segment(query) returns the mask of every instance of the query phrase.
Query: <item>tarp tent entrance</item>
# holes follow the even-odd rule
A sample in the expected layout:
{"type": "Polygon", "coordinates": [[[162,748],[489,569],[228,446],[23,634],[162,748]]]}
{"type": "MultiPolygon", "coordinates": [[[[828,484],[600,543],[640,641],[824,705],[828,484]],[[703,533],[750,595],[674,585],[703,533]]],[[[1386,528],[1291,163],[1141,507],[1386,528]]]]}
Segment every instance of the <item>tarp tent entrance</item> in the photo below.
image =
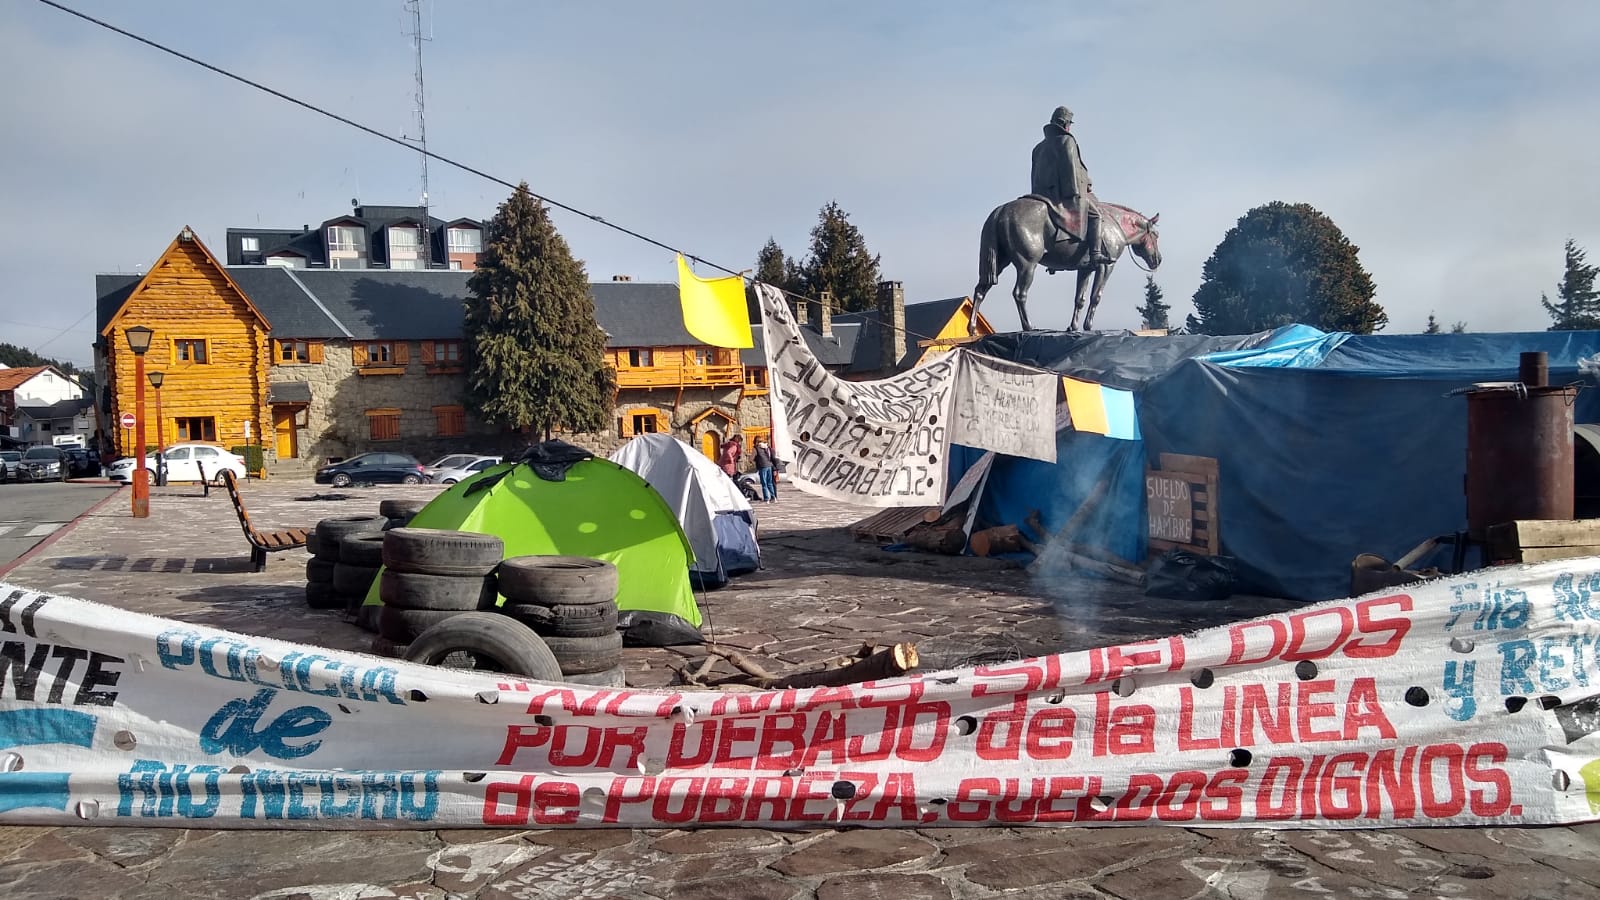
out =
{"type": "MultiPolygon", "coordinates": [[[[1039,509],[1047,530],[1059,529],[1102,480],[1109,482],[1106,495],[1075,540],[1135,561],[1147,558],[1144,468],[1165,453],[1215,458],[1219,467],[1218,525],[1224,553],[1238,558],[1242,591],[1306,601],[1346,596],[1352,559],[1362,552],[1396,558],[1428,539],[1465,528],[1466,400],[1445,394],[1477,382],[1515,380],[1521,351],[1545,351],[1552,385],[1582,380],[1579,362],[1600,352],[1600,331],[1441,335],[1328,335],[1302,325],[1254,335],[1229,337],[1033,332],[990,335],[972,346],[975,351],[1134,392],[1142,440],[1119,440],[1064,429],[1058,433],[1057,464],[1005,457],[997,458],[986,483],[978,515],[991,523],[1021,523],[1031,510],[1039,509]]],[[[1575,412],[1577,422],[1600,422],[1600,391],[1581,391],[1575,412]]],[[[952,478],[981,457],[980,451],[954,447],[952,478]]]]}
{"type": "MultiPolygon", "coordinates": [[[[673,512],[654,489],[635,473],[611,461],[589,457],[563,466],[560,481],[543,478],[525,456],[524,461],[495,466],[454,485],[428,503],[410,522],[411,527],[456,530],[496,535],[503,540],[507,557],[530,555],[572,555],[608,560],[618,568],[618,609],[672,613],[699,627],[702,619],[688,577],[691,547],[673,512]]],[[[376,583],[366,603],[378,603],[376,583]]],[[[574,449],[555,440],[538,447],[557,445],[574,449]]]]}
{"type": "Polygon", "coordinates": [[[716,464],[688,444],[666,433],[637,435],[612,454],[611,461],[638,474],[654,488],[673,511],[692,548],[691,578],[697,585],[707,588],[723,586],[730,578],[756,570],[761,565],[753,509],[738,487],[716,464]]]}

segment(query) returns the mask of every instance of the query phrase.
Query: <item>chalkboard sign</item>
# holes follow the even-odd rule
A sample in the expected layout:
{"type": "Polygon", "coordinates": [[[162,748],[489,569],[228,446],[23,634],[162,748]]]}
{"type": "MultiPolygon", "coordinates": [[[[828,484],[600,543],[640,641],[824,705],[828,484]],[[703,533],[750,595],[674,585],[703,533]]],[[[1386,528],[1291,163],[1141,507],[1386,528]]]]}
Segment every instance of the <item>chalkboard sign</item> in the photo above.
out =
{"type": "Polygon", "coordinates": [[[1220,551],[1217,511],[1219,494],[1217,461],[1213,458],[1161,453],[1159,468],[1146,470],[1146,492],[1149,548],[1151,556],[1158,556],[1170,549],[1179,548],[1203,555],[1218,555],[1220,551]]]}

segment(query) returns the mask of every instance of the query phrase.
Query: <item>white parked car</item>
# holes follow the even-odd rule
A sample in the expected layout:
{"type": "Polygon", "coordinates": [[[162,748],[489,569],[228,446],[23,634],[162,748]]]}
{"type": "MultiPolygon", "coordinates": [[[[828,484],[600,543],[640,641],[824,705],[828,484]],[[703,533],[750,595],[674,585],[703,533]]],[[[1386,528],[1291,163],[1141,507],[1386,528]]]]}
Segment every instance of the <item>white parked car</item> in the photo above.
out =
{"type": "Polygon", "coordinates": [[[457,453],[444,456],[423,467],[423,474],[431,482],[436,481],[435,477],[441,469],[454,469],[466,465],[479,458],[477,454],[457,453]]]}
{"type": "MultiPolygon", "coordinates": [[[[168,446],[164,453],[168,482],[198,482],[203,469],[204,479],[219,485],[223,483],[221,473],[223,469],[231,469],[237,479],[245,479],[247,470],[244,459],[218,446],[204,443],[181,443],[168,446]]],[[[123,457],[105,467],[105,477],[116,482],[131,483],[137,460],[132,457],[123,457]]],[[[146,466],[150,473],[151,484],[155,483],[156,454],[146,456],[146,466]]]]}
{"type": "Polygon", "coordinates": [[[482,456],[466,455],[445,458],[455,463],[451,466],[434,468],[430,478],[432,482],[440,484],[454,484],[502,462],[502,456],[482,456]]]}

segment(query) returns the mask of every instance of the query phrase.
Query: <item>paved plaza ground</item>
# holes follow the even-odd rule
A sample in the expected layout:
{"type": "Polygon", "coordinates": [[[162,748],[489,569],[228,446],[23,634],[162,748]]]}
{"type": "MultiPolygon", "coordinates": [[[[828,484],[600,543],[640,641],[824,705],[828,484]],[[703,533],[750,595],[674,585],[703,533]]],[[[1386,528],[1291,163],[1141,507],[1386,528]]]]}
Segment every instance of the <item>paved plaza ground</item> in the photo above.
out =
{"type": "MultiPolygon", "coordinates": [[[[1600,897],[1600,826],[1568,828],[1400,829],[1382,831],[1224,830],[1169,827],[776,831],[764,829],[342,832],[242,832],[131,828],[0,828],[0,897],[9,898],[432,898],[693,898],[697,900],[838,900],[1018,897],[1061,898],[1341,898],[1600,897]]],[[[780,503],[759,508],[765,568],[705,597],[704,608],[716,637],[776,670],[854,653],[864,641],[916,641],[932,659],[956,661],[973,649],[1029,655],[1157,637],[1288,608],[1287,604],[1244,597],[1207,605],[1154,600],[1108,582],[1068,580],[1045,583],[1004,562],[891,552],[851,540],[843,527],[870,512],[788,491],[780,503]]],[[[246,545],[225,492],[178,485],[156,490],[150,519],[132,519],[124,490],[27,558],[4,579],[28,587],[235,631],[337,648],[367,650],[372,637],[337,614],[304,606],[304,552],[274,553],[265,572],[251,573],[246,545]]],[[[438,487],[346,488],[344,500],[310,499],[335,489],[293,482],[250,482],[244,494],[253,519],[263,530],[308,525],[328,516],[373,513],[383,498],[433,495],[438,487]]],[[[625,650],[630,685],[665,686],[702,657],[698,648],[625,650]]]]}

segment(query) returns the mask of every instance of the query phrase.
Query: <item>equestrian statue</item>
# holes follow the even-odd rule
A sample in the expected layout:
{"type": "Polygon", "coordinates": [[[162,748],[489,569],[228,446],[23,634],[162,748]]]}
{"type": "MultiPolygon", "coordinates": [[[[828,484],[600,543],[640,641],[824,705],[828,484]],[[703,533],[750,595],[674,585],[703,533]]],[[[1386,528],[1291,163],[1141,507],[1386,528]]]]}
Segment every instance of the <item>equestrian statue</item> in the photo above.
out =
{"type": "Polygon", "coordinates": [[[1073,113],[1065,106],[1057,107],[1033,151],[1031,192],[994,209],[982,228],[978,283],[973,291],[974,310],[968,333],[976,333],[977,309],[1007,264],[1017,270],[1013,292],[1023,331],[1030,331],[1025,299],[1038,265],[1045,265],[1047,272],[1076,271],[1077,277],[1074,313],[1068,330],[1077,331],[1081,313],[1083,329],[1088,331],[1103,290],[1118,259],[1127,247],[1153,271],[1161,262],[1156,227],[1160,214],[1148,218],[1130,208],[1097,200],[1075,137],[1070,130],[1073,113]],[[1092,275],[1093,293],[1086,292],[1092,275]]]}

